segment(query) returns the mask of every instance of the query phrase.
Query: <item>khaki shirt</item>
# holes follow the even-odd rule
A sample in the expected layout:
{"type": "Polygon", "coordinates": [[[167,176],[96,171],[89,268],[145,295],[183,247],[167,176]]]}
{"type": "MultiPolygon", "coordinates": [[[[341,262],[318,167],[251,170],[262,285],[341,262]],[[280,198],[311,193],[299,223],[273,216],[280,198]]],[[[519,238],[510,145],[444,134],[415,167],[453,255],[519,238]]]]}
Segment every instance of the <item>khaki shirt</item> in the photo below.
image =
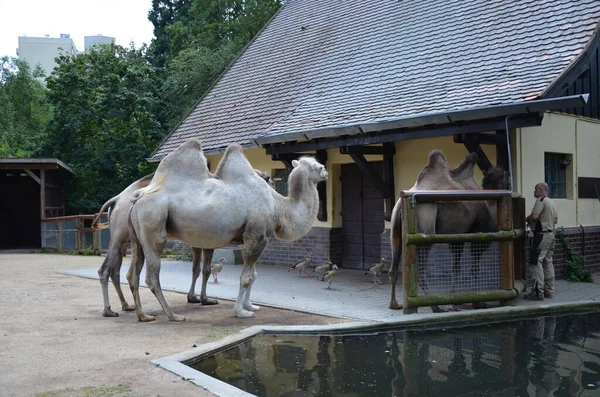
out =
{"type": "Polygon", "coordinates": [[[553,231],[558,221],[558,216],[557,209],[556,205],[551,198],[547,197],[539,197],[536,201],[532,210],[532,215],[537,215],[539,216],[538,220],[531,225],[531,229],[535,232],[548,231],[553,231]]]}

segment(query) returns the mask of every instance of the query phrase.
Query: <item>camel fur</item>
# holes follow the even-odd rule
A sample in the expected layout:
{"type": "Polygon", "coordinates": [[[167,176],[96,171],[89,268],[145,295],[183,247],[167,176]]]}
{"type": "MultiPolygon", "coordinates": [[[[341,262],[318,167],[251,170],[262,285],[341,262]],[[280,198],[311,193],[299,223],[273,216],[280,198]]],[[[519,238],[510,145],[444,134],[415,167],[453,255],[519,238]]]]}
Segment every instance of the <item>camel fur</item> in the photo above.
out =
{"type": "MultiPolygon", "coordinates": [[[[497,209],[494,201],[482,200],[480,201],[453,201],[433,203],[420,203],[417,208],[417,223],[419,232],[427,234],[452,234],[497,231],[497,209]]],[[[429,155],[429,161],[420,173],[415,184],[409,191],[430,190],[482,190],[473,178],[474,167],[477,163],[478,157],[476,153],[469,154],[461,164],[454,169],[450,169],[444,154],[438,150],[434,150],[429,155]]],[[[389,275],[392,286],[390,304],[390,309],[400,309],[404,306],[397,303],[395,289],[398,277],[402,242],[402,225],[401,212],[402,200],[399,199],[393,209],[391,221],[391,237],[392,259],[389,275]]],[[[505,171],[495,167],[484,173],[483,186],[487,189],[507,189],[507,177],[505,171]]],[[[450,249],[453,255],[453,268],[455,272],[459,269],[463,244],[450,244],[450,249]]],[[[433,311],[442,311],[436,305],[433,311]]],[[[474,243],[471,251],[476,252],[474,243]]],[[[479,269],[471,269],[475,272],[479,269]]]]}
{"type": "Polygon", "coordinates": [[[232,144],[226,150],[213,179],[209,175],[207,165],[199,140],[191,139],[166,156],[161,162],[150,185],[132,196],[134,204],[131,208],[129,220],[132,243],[132,265],[127,275],[135,300],[137,316],[140,321],[151,321],[155,318],[144,313],[139,296],[139,275],[145,259],[147,264],[146,282],[160,303],[169,319],[173,321],[183,321],[184,317],[173,313],[163,296],[159,280],[160,256],[165,244],[167,235],[173,235],[187,244],[196,247],[210,249],[231,245],[242,245],[244,264],[240,279],[239,292],[233,309],[237,317],[251,317],[259,308],[250,302],[251,289],[257,275],[255,265],[272,234],[281,241],[294,241],[308,233],[317,217],[319,202],[316,183],[327,179],[328,174],[324,167],[311,157],[303,157],[292,162],[294,167],[288,179],[289,196],[285,197],[273,190],[266,181],[258,176],[245,156],[240,145],[232,144]]]}

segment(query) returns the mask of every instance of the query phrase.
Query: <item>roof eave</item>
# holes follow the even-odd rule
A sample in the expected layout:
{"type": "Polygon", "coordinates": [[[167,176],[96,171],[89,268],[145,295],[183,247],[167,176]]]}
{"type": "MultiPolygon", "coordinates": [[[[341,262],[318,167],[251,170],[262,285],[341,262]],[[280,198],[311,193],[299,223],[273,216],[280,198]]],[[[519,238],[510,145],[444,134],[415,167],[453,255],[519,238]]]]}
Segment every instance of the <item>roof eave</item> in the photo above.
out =
{"type": "Polygon", "coordinates": [[[487,118],[536,113],[552,110],[582,106],[588,101],[589,93],[555,98],[550,98],[526,101],[515,103],[465,109],[442,112],[435,112],[403,117],[384,121],[333,126],[308,130],[302,130],[283,133],[276,133],[264,136],[251,137],[250,140],[257,145],[261,146],[270,144],[321,138],[327,138],[403,128],[411,128],[432,125],[450,124],[463,121],[482,120],[487,118]]]}

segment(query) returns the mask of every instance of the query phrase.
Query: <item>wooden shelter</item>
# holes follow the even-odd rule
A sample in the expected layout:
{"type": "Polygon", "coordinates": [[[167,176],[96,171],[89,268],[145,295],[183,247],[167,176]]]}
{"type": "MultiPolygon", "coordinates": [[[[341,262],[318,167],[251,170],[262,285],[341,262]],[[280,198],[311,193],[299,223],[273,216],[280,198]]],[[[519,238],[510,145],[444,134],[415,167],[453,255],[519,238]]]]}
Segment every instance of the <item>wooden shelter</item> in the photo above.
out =
{"type": "Polygon", "coordinates": [[[0,249],[21,248],[41,248],[41,219],[48,217],[61,216],[65,215],[65,197],[64,190],[65,182],[75,176],[72,169],[58,159],[48,158],[0,158],[0,165],[0,227],[0,249]]]}

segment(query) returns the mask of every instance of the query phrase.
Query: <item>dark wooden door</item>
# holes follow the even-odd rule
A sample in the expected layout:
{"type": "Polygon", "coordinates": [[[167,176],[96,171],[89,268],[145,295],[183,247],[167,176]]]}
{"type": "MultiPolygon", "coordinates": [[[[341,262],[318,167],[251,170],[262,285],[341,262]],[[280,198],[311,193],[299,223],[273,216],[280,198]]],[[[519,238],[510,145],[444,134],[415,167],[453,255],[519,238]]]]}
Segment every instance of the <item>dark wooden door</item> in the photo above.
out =
{"type": "MultiPolygon", "coordinates": [[[[384,229],[384,202],[383,198],[367,175],[362,173],[356,164],[342,165],[342,252],[342,266],[346,268],[364,269],[375,263],[379,262],[381,249],[381,234],[384,229]]],[[[382,162],[371,163],[380,174],[383,168],[382,162]]]]}

